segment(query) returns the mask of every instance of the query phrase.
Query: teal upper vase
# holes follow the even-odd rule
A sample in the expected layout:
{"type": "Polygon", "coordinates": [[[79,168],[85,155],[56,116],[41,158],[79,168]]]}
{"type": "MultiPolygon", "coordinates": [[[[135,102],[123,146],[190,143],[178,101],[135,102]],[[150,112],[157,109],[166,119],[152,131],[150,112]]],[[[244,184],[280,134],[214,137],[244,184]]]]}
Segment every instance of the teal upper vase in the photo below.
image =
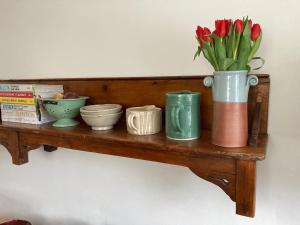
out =
{"type": "Polygon", "coordinates": [[[248,94],[250,86],[254,86],[258,84],[258,80],[257,76],[253,75],[248,75],[248,70],[243,70],[239,71],[215,71],[213,77],[206,77],[204,80],[204,85],[208,87],[212,87],[214,101],[221,102],[238,102],[243,103],[248,101],[248,94]]]}

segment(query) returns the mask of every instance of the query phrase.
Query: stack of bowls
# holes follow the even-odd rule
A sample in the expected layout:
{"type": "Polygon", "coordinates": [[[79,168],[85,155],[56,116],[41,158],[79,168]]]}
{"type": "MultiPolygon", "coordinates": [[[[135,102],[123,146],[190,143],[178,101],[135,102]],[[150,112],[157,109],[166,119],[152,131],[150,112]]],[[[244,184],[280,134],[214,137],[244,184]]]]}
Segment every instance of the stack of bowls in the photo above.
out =
{"type": "Polygon", "coordinates": [[[83,119],[88,125],[92,127],[93,130],[108,130],[112,129],[115,124],[117,123],[120,118],[122,114],[122,106],[118,104],[100,104],[98,105],[91,105],[83,107],[80,109],[80,113],[83,119]]]}

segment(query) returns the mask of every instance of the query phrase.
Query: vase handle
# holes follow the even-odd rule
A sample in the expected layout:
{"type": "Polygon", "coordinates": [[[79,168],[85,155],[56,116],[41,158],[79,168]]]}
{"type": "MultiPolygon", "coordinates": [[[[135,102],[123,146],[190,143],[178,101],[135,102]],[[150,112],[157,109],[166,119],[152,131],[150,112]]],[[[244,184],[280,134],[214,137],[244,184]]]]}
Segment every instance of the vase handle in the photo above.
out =
{"type": "Polygon", "coordinates": [[[253,75],[249,75],[247,78],[246,83],[246,87],[245,91],[246,91],[245,95],[248,96],[250,86],[255,86],[257,85],[259,81],[257,77],[258,76],[253,75]]]}
{"type": "Polygon", "coordinates": [[[263,58],[259,57],[254,57],[252,58],[253,62],[255,60],[260,60],[261,64],[260,66],[253,69],[251,70],[257,70],[263,67],[265,62],[265,60],[263,58]]]}
{"type": "Polygon", "coordinates": [[[212,87],[214,82],[214,81],[213,77],[212,77],[208,76],[210,77],[205,77],[203,81],[204,86],[208,87],[212,87]]]}
{"type": "Polygon", "coordinates": [[[258,82],[258,77],[254,75],[249,75],[247,79],[247,84],[245,84],[249,87],[250,86],[256,86],[257,85],[259,81],[258,82]]]}

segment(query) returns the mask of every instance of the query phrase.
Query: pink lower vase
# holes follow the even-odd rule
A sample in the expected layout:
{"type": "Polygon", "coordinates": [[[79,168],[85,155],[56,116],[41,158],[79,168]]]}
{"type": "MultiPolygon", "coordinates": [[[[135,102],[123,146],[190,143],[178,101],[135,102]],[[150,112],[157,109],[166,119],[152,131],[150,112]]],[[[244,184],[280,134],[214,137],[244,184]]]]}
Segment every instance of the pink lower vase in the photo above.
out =
{"type": "Polygon", "coordinates": [[[241,147],[247,145],[248,133],[247,108],[247,103],[236,103],[218,102],[214,102],[213,109],[213,115],[212,138],[212,143],[219,146],[228,147],[241,147]]]}

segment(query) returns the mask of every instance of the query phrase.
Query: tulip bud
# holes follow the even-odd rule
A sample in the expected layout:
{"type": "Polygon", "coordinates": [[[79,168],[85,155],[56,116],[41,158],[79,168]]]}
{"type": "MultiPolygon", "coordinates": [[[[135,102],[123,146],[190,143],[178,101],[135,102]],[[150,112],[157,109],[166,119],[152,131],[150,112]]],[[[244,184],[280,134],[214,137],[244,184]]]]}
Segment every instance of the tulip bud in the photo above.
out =
{"type": "Polygon", "coordinates": [[[196,33],[198,39],[201,39],[203,32],[203,28],[199,26],[197,26],[196,33]]]}
{"type": "Polygon", "coordinates": [[[203,29],[201,26],[197,26],[196,32],[197,38],[201,47],[203,47],[202,39],[204,30],[203,29]]]}
{"type": "Polygon", "coordinates": [[[259,36],[260,36],[261,30],[260,25],[258,24],[254,24],[252,28],[251,29],[251,37],[252,41],[256,41],[259,36]]]}
{"type": "Polygon", "coordinates": [[[206,27],[204,27],[203,32],[203,37],[202,38],[204,42],[210,42],[208,43],[212,42],[212,38],[209,36],[207,35],[211,34],[211,31],[206,27]]]}
{"type": "Polygon", "coordinates": [[[235,32],[239,34],[241,34],[243,32],[244,28],[244,24],[242,20],[238,19],[236,20],[235,20],[234,24],[235,32]]]}
{"type": "Polygon", "coordinates": [[[248,21],[250,28],[252,28],[252,20],[250,18],[248,21]]]}
{"type": "Polygon", "coordinates": [[[232,22],[231,18],[230,20],[225,20],[226,28],[226,35],[224,36],[227,36],[228,35],[230,31],[230,27],[232,23],[232,22]]]}
{"type": "Polygon", "coordinates": [[[196,34],[201,47],[203,47],[203,42],[208,42],[209,44],[212,40],[213,39],[209,36],[207,35],[211,34],[211,31],[207,28],[206,27],[202,28],[203,27],[198,26],[196,30],[196,34]]]}
{"type": "Polygon", "coordinates": [[[223,37],[226,36],[227,33],[226,28],[226,21],[225,19],[223,20],[216,20],[215,23],[216,33],[219,37],[223,37]]]}

